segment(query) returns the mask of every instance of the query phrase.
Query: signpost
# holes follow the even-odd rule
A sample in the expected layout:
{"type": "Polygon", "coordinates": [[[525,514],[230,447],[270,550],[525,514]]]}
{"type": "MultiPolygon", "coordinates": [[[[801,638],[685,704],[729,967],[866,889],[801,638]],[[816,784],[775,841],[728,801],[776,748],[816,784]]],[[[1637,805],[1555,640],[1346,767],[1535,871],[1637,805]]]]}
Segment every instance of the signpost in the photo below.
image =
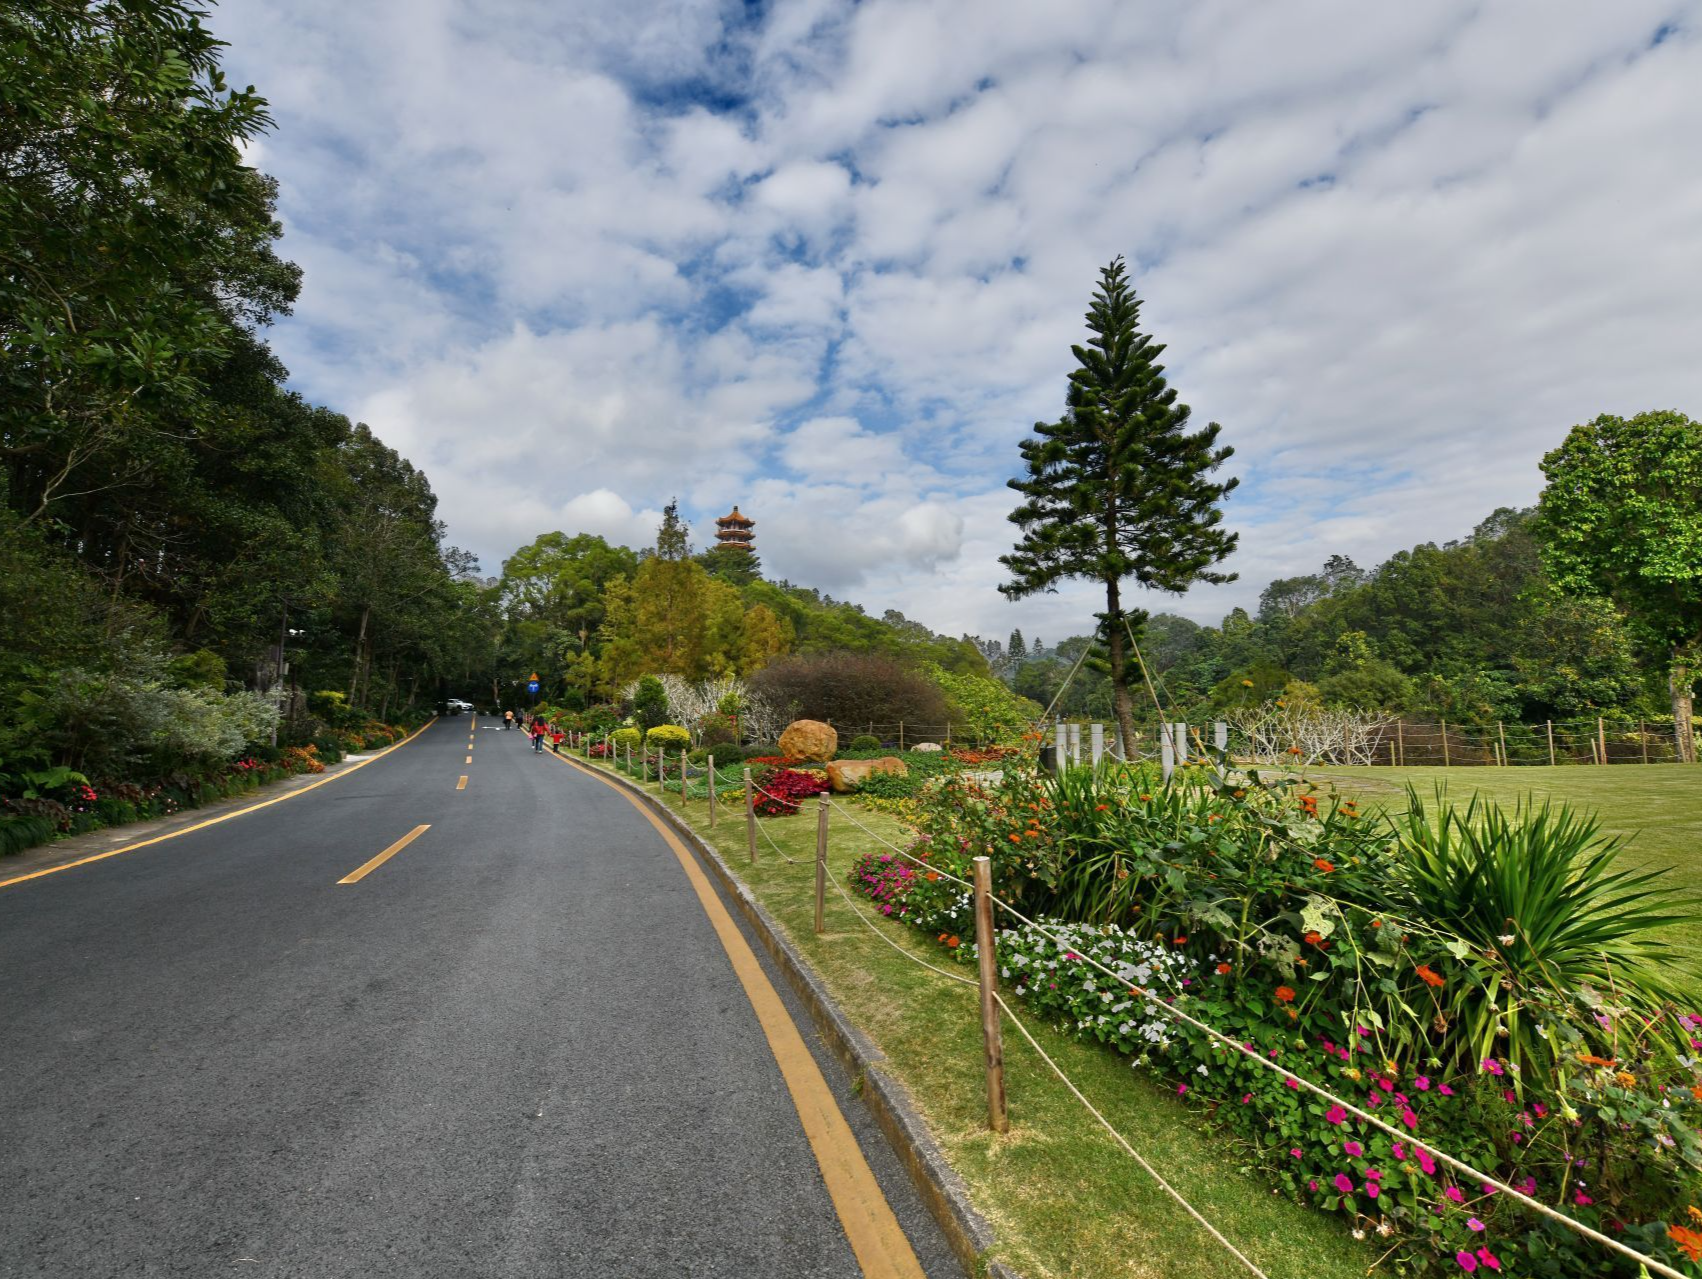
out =
{"type": "Polygon", "coordinates": [[[540,683],[538,675],[535,671],[530,677],[527,685],[528,691],[535,703],[537,695],[540,690],[540,683]]]}

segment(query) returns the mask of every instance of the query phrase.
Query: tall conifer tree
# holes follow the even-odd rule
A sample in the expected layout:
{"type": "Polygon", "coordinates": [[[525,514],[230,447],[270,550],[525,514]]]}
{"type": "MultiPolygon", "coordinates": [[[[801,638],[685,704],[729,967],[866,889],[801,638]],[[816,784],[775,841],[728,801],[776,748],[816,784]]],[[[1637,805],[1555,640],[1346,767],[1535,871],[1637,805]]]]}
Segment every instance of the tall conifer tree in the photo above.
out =
{"type": "Polygon", "coordinates": [[[1092,338],[1072,348],[1078,366],[1070,375],[1064,416],[1057,423],[1036,423],[1033,437],[1020,444],[1027,475],[1009,482],[1026,499],[1009,517],[1022,531],[1014,551],[1001,559],[1012,579],[999,589],[1010,599],[1056,590],[1058,582],[1075,577],[1100,581],[1106,590],[1106,610],[1098,618],[1097,638],[1106,653],[1120,737],[1126,748],[1134,739],[1129,638],[1146,614],[1123,609],[1122,588],[1129,578],[1142,588],[1180,593],[1196,582],[1223,583],[1235,577],[1213,569],[1235,549],[1238,536],[1223,529],[1220,503],[1238,480],[1214,481],[1211,476],[1233,452],[1217,445],[1218,424],[1190,432],[1189,410],[1168,387],[1158,358],[1165,348],[1138,330],[1140,305],[1120,257],[1104,267],[1086,319],[1092,338]]]}

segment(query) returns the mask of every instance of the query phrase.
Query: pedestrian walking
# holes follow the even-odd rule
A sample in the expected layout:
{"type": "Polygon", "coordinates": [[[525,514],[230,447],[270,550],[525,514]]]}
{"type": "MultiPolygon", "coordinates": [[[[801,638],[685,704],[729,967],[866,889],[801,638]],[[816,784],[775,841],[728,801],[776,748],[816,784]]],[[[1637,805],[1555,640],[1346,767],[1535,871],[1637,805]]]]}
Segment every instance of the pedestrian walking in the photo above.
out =
{"type": "Polygon", "coordinates": [[[559,725],[552,726],[551,737],[551,746],[554,753],[559,754],[561,745],[564,739],[565,735],[559,725]]]}
{"type": "Polygon", "coordinates": [[[534,718],[529,729],[534,753],[542,753],[545,733],[541,720],[534,718]]]}
{"type": "Polygon", "coordinates": [[[514,728],[514,713],[511,709],[504,712],[504,720],[503,729],[510,730],[514,728]]]}

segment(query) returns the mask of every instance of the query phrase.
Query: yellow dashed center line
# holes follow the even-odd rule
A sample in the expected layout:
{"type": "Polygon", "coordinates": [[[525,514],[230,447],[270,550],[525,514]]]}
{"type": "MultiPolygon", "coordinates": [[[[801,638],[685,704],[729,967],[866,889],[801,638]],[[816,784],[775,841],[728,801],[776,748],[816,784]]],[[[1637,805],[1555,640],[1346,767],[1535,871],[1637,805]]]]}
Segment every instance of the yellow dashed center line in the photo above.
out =
{"type": "Polygon", "coordinates": [[[468,781],[468,775],[462,774],[459,778],[456,788],[458,791],[463,790],[466,788],[468,781]]]}
{"type": "Polygon", "coordinates": [[[430,828],[430,824],[423,824],[418,826],[347,876],[337,882],[341,885],[354,884],[376,869],[407,846],[430,828]]]}

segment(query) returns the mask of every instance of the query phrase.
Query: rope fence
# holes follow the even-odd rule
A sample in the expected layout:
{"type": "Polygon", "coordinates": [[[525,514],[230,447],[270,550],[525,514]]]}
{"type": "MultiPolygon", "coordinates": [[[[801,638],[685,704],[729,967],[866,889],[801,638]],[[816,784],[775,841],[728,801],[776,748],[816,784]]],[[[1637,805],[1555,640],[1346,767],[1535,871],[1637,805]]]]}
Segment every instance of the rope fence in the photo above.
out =
{"type": "MultiPolygon", "coordinates": [[[[1000,912],[1052,941],[1066,960],[1100,972],[1137,997],[1158,1015],[1193,1028],[1219,1047],[1284,1078],[1287,1085],[1311,1093],[1485,1188],[1510,1197],[1525,1209],[1643,1266],[1648,1274],[1671,1279],[1689,1279],[1686,1275],[1393,1125],[1286,1065],[1281,1065],[1163,999],[1088,954],[1075,951],[1067,939],[991,892],[990,859],[976,857],[974,882],[929,864],[867,826],[843,803],[824,793],[819,798],[816,867],[816,932],[823,933],[824,889],[829,881],[849,911],[881,941],[914,964],[957,985],[977,986],[981,997],[985,1064],[988,1072],[989,1124],[996,1131],[1006,1130],[1001,1026],[1007,1019],[1092,1118],[1145,1173],[1249,1273],[1261,1279],[1270,1278],[1154,1168],[1090,1100],[1035,1037],[997,989],[995,913],[1000,912]],[[827,874],[828,812],[836,811],[865,836],[928,872],[966,888],[973,897],[977,926],[978,980],[941,968],[899,944],[857,903],[833,875],[827,874]]],[[[792,867],[806,864],[786,853],[756,817],[753,804],[757,794],[801,814],[800,800],[776,795],[750,780],[749,770],[740,768],[751,857],[755,861],[758,831],[775,854],[792,867]]],[[[621,771],[629,771],[617,757],[607,761],[621,771]]],[[[688,783],[681,801],[690,797],[688,783]]]]}

